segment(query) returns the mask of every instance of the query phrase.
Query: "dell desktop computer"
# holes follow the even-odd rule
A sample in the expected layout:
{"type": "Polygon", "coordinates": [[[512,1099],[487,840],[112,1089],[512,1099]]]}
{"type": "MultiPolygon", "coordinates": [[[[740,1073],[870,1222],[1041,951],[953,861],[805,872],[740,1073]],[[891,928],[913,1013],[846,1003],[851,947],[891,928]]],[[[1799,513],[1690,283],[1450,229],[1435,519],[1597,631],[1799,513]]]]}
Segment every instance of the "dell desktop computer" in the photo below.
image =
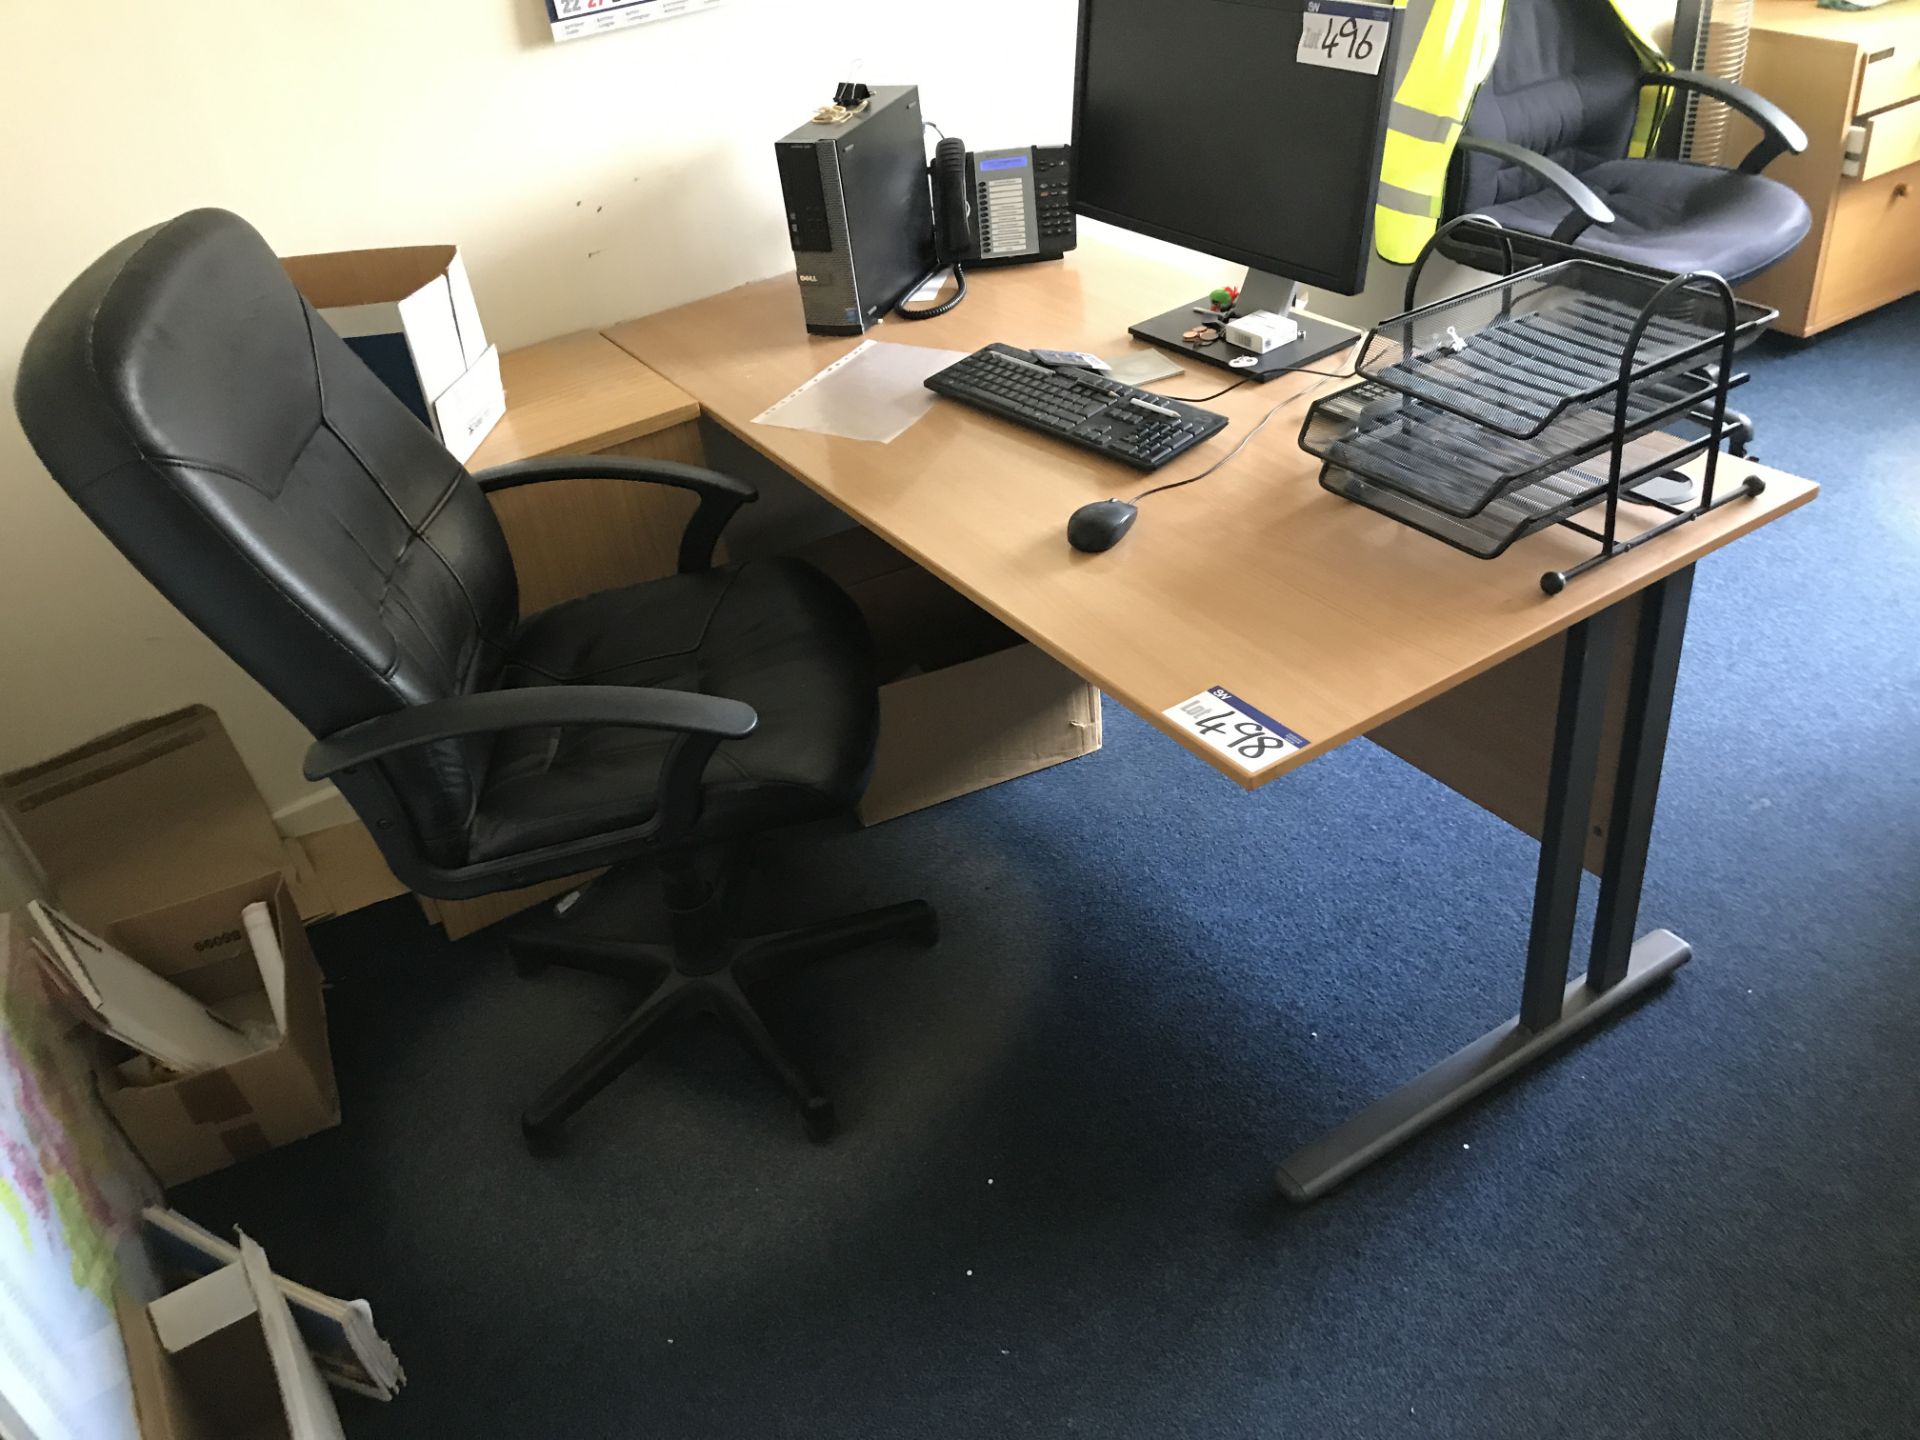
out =
{"type": "Polygon", "coordinates": [[[878,86],[851,106],[832,106],[776,144],[776,153],[807,331],[825,335],[858,335],[884,316],[934,269],[934,224],[919,93],[915,86],[878,86]]]}
{"type": "Polygon", "coordinates": [[[1350,345],[1353,335],[1295,308],[1300,283],[1354,295],[1364,286],[1401,11],[1334,0],[1081,0],[1075,81],[1073,137],[1077,213],[1249,267],[1234,310],[1242,317],[1272,315],[1235,332],[1241,344],[1229,344],[1221,327],[1199,325],[1210,304],[1204,295],[1132,326],[1132,333],[1158,346],[1267,381],[1350,345]],[[1186,339],[1199,326],[1208,337],[1186,339]]]}

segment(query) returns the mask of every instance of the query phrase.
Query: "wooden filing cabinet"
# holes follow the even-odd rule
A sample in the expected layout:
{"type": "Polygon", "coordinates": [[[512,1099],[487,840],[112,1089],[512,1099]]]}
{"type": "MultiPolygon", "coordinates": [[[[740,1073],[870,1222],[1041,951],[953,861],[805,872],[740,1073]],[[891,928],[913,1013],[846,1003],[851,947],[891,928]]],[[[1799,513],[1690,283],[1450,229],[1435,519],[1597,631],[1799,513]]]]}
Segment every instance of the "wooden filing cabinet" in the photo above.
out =
{"type": "MultiPolygon", "coordinates": [[[[1809,133],[1807,152],[1775,160],[1765,173],[1794,187],[1813,212],[1810,236],[1792,256],[1742,288],[1744,294],[1781,311],[1775,328],[1800,336],[1809,336],[1920,289],[1920,0],[1900,0],[1876,10],[1856,13],[1821,9],[1810,0],[1758,0],[1744,83],[1785,108],[1809,133]]],[[[1723,159],[1735,163],[1758,138],[1757,129],[1736,115],[1731,118],[1723,159]]]]}

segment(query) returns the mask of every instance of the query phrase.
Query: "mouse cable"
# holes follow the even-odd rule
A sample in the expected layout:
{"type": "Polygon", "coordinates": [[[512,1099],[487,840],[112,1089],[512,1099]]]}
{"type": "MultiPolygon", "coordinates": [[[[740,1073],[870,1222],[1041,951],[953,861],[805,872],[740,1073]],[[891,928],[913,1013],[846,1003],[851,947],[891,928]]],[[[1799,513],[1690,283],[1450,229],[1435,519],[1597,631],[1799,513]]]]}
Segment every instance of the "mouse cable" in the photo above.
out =
{"type": "MultiPolygon", "coordinates": [[[[1257,377],[1248,375],[1211,394],[1199,397],[1168,396],[1158,391],[1149,392],[1181,403],[1200,404],[1219,398],[1240,388],[1257,377]]],[[[1319,370],[1303,365],[1285,367],[1275,372],[1276,375],[1293,374],[1304,374],[1336,379],[1354,378],[1358,372],[1353,366],[1339,372],[1319,370]]]]}
{"type": "Polygon", "coordinates": [[[1267,413],[1240,441],[1233,449],[1197,474],[1184,479],[1159,484],[1130,497],[1128,503],[1136,505],[1150,496],[1182,487],[1206,479],[1240,454],[1280,411],[1298,397],[1289,397],[1276,403],[1267,413]]]}
{"type": "MultiPolygon", "coordinates": [[[[1288,396],[1277,402],[1233,449],[1197,474],[1177,481],[1167,482],[1151,487],[1131,497],[1128,503],[1137,505],[1141,501],[1153,495],[1192,484],[1209,477],[1239,455],[1284,408],[1320,387],[1311,387],[1308,392],[1288,396]]],[[[1303,367],[1291,367],[1285,373],[1304,373],[1332,379],[1352,378],[1356,372],[1351,368],[1343,372],[1330,372],[1307,369],[1303,367]]]]}

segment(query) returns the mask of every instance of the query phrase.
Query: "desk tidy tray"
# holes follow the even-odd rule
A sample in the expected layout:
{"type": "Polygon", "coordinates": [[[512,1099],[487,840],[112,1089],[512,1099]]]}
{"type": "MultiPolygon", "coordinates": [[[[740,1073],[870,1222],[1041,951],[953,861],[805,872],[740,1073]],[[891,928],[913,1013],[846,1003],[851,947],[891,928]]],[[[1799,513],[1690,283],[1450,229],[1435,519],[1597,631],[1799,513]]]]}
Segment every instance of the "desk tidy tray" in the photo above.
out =
{"type": "MultiPolygon", "coordinates": [[[[1314,402],[1302,427],[1300,447],[1321,460],[1323,487],[1485,560],[1550,525],[1564,525],[1599,543],[1599,554],[1541,577],[1542,589],[1554,595],[1581,573],[1721,504],[1761,493],[1757,474],[1716,489],[1722,445],[1743,458],[1751,422],[1728,407],[1728,394],[1747,379],[1733,371],[1735,353],[1774,313],[1736,298],[1722,277],[1705,272],[1678,276],[1589,258],[1563,258],[1514,269],[1514,237],[1483,216],[1464,216],[1441,228],[1410,270],[1406,311],[1369,331],[1356,369],[1365,382],[1314,402]],[[1507,253],[1508,275],[1463,294],[1413,309],[1412,302],[1426,260],[1449,234],[1463,229],[1489,232],[1507,253]],[[1680,506],[1627,490],[1705,454],[1698,502],[1680,506]],[[1618,522],[1623,498],[1666,512],[1665,520],[1622,539],[1618,522]],[[1604,501],[1605,515],[1598,530],[1574,520],[1577,513],[1604,501]]],[[[1572,254],[1568,246],[1528,236],[1523,242],[1536,252],[1572,254]]]]}

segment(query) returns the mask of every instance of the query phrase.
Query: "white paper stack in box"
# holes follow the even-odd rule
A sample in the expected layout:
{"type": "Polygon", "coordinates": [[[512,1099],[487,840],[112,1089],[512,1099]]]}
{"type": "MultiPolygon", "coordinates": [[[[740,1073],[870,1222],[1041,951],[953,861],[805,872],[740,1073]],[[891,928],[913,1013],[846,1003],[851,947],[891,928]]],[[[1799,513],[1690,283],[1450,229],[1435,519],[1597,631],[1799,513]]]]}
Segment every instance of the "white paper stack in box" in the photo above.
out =
{"type": "Polygon", "coordinates": [[[498,351],[487,340],[464,263],[455,245],[427,245],[283,257],[282,265],[302,295],[464,465],[506,411],[498,351]]]}

